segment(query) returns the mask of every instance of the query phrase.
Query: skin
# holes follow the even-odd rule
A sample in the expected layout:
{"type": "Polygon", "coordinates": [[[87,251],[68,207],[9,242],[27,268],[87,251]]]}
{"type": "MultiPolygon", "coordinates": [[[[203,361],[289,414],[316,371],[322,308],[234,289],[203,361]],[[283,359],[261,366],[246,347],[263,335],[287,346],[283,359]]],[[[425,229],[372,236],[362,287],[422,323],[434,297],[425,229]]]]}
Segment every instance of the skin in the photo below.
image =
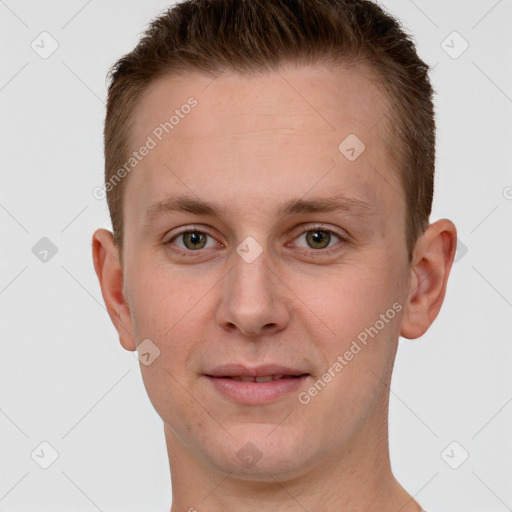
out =
{"type": "Polygon", "coordinates": [[[106,306],[125,349],[133,351],[143,339],[149,339],[160,349],[160,356],[141,370],[149,398],[163,421],[171,471],[173,501],[171,511],[280,511],[418,512],[421,508],[394,478],[390,466],[387,434],[389,387],[399,336],[417,338],[427,331],[440,310],[455,252],[456,227],[446,218],[431,224],[417,242],[412,263],[408,263],[405,239],[405,205],[398,175],[384,148],[383,131],[387,101],[363,69],[288,65],[278,72],[247,76],[224,72],[215,79],[192,71],[180,77],[166,76],[154,82],[139,102],[134,115],[133,148],[141,147],[155,128],[193,95],[199,103],[138,165],[125,181],[123,265],[110,232],[101,228],[93,234],[93,260],[106,306]],[[250,366],[273,362],[306,369],[310,375],[299,391],[307,390],[347,351],[359,333],[371,326],[396,303],[402,308],[307,405],[299,403],[295,391],[268,405],[238,404],[219,394],[202,374],[216,365],[237,362],[250,366]],[[369,207],[346,211],[276,215],[275,208],[288,200],[330,197],[337,193],[366,202],[369,207]],[[184,212],[171,212],[147,219],[145,210],[177,193],[225,207],[222,217],[184,212]],[[355,161],[349,161],[337,148],[348,134],[355,134],[367,147],[355,161]],[[235,249],[248,235],[256,239],[263,252],[250,264],[235,249]],[[262,457],[250,467],[243,464],[236,454],[250,441],[262,457]],[[186,226],[208,234],[202,245],[181,236],[166,244],[186,226]],[[311,235],[322,228],[334,233],[312,246],[311,235]],[[173,252],[173,247],[190,253],[187,257],[173,252]]]}

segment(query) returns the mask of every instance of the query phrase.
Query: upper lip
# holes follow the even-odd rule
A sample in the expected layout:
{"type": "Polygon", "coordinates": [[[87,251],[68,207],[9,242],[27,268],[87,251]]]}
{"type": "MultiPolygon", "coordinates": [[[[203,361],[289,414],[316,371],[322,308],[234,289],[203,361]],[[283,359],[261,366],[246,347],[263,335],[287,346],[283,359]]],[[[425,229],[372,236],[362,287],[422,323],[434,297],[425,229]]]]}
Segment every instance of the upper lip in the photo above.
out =
{"type": "Polygon", "coordinates": [[[287,367],[275,364],[268,364],[250,368],[239,364],[225,364],[214,368],[205,373],[205,375],[215,377],[234,377],[238,376],[243,377],[261,377],[275,375],[289,375],[298,376],[309,373],[300,369],[287,367]]]}

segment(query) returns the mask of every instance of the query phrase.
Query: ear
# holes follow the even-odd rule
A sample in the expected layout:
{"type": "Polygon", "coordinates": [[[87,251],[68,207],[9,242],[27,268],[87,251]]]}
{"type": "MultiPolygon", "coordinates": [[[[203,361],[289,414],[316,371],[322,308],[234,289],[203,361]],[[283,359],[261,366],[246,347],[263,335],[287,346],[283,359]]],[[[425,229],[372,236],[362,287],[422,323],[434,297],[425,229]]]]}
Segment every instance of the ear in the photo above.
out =
{"type": "Polygon", "coordinates": [[[426,332],[437,316],[444,300],[448,278],[454,260],[456,249],[457,233],[455,225],[447,219],[442,219],[430,225],[416,243],[411,270],[411,283],[407,303],[402,321],[400,335],[409,339],[414,339],[420,337],[426,332]]]}
{"type": "Polygon", "coordinates": [[[124,278],[123,269],[120,263],[118,246],[115,243],[111,232],[104,229],[97,229],[93,235],[92,242],[92,252],[95,271],[99,281],[103,297],[109,316],[119,335],[121,344],[126,350],[133,351],[137,348],[133,334],[132,321],[129,306],[125,299],[123,291],[124,283],[124,278]]]}

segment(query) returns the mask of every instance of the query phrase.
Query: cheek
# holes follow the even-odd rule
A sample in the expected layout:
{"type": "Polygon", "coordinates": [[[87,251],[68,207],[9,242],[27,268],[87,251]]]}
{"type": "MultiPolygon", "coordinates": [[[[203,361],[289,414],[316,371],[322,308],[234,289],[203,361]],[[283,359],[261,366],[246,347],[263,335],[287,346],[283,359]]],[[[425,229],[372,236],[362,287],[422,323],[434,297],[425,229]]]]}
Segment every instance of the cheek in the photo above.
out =
{"type": "Polygon", "coordinates": [[[373,266],[347,266],[340,270],[336,278],[328,279],[327,292],[311,297],[316,305],[310,304],[332,332],[312,340],[318,350],[323,355],[324,373],[318,378],[323,382],[327,382],[325,390],[317,394],[315,410],[320,415],[326,414],[324,421],[328,424],[332,419],[330,415],[352,418],[354,424],[363,421],[365,415],[370,414],[384,390],[384,385],[392,370],[397,344],[402,307],[396,284],[397,276],[388,265],[377,264],[373,266]]]}
{"type": "Polygon", "coordinates": [[[209,304],[208,295],[216,281],[215,276],[190,277],[179,269],[172,269],[167,265],[149,261],[145,265],[140,258],[135,273],[131,274],[132,280],[128,280],[128,288],[131,299],[130,305],[134,335],[139,342],[149,338],[160,350],[159,357],[149,366],[141,366],[142,374],[151,396],[158,401],[160,396],[168,397],[159,404],[154,404],[158,411],[169,406],[172,410],[177,403],[186,403],[190,398],[184,391],[182,385],[187,389],[195,385],[194,371],[198,354],[205,351],[205,329],[207,318],[213,318],[211,311],[204,308],[209,304]]]}
{"type": "MultiPolygon", "coordinates": [[[[342,267],[336,275],[325,281],[322,294],[317,287],[311,287],[308,293],[310,300],[308,304],[328,329],[323,329],[326,334],[322,339],[317,339],[317,347],[324,354],[326,369],[334,364],[339,356],[343,357],[351,368],[349,373],[355,372],[353,378],[364,378],[360,373],[361,369],[369,367],[381,374],[386,372],[395,355],[401,316],[403,309],[400,280],[397,270],[376,260],[373,265],[348,265],[342,267]]],[[[303,281],[305,289],[310,287],[303,281]]],[[[346,374],[350,368],[343,368],[346,374]]]]}
{"type": "Polygon", "coordinates": [[[350,332],[351,328],[364,328],[369,322],[373,322],[400,298],[398,278],[389,267],[378,263],[372,266],[354,265],[344,265],[336,275],[332,275],[327,278],[321,292],[316,281],[308,293],[318,312],[332,330],[338,334],[350,332]]]}
{"type": "Polygon", "coordinates": [[[187,321],[187,316],[199,302],[209,288],[203,279],[185,280],[182,272],[170,271],[169,267],[161,264],[153,260],[144,262],[143,258],[137,258],[137,267],[130,270],[127,275],[127,291],[130,298],[130,308],[134,329],[139,336],[150,337],[161,340],[170,337],[179,328],[181,323],[187,321]]]}

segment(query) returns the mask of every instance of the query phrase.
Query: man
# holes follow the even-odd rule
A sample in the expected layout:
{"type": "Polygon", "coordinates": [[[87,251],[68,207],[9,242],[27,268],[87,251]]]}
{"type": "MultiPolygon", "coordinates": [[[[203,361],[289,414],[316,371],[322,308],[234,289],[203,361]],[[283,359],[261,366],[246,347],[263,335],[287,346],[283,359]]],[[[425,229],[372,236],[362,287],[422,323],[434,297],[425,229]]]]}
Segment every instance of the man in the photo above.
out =
{"type": "Polygon", "coordinates": [[[423,509],[394,478],[390,466],[387,431],[389,385],[399,337],[418,338],[429,328],[440,310],[456,248],[456,227],[446,218],[429,225],[433,188],[435,131],[429,71],[396,21],[371,2],[351,0],[189,0],[177,5],[153,21],[136,48],[117,62],[111,73],[105,130],[106,188],[114,234],[100,228],[93,235],[93,260],[107,308],[125,350],[138,350],[142,374],[150,400],[163,420],[172,480],[172,511],[278,511],[417,512],[423,509]]]}

